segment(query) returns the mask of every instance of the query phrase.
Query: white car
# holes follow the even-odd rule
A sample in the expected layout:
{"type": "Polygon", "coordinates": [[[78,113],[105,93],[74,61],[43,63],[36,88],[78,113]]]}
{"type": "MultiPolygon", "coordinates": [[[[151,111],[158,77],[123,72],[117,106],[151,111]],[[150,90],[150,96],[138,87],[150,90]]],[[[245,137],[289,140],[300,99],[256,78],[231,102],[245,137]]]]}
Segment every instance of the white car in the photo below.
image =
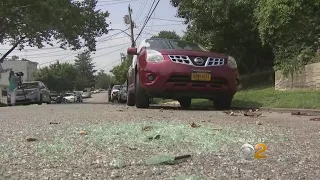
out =
{"type": "Polygon", "coordinates": [[[112,102],[116,99],[117,101],[118,97],[118,94],[121,87],[121,85],[114,85],[112,88],[111,92],[111,96],[110,99],[111,97],[111,102],[112,102]]]}
{"type": "Polygon", "coordinates": [[[70,103],[75,103],[76,101],[76,95],[73,93],[65,93],[64,98],[70,103]]]}
{"type": "Polygon", "coordinates": [[[84,90],[82,94],[82,98],[91,98],[91,93],[92,95],[91,91],[84,90]]]}

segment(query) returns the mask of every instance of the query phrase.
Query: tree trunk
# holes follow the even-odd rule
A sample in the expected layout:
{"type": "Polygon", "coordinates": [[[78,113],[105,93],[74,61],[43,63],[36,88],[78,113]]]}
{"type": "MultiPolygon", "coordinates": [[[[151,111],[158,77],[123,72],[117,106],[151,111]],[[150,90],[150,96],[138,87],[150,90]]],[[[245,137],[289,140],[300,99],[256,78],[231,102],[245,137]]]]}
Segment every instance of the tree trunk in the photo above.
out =
{"type": "Polygon", "coordinates": [[[18,46],[25,37],[21,37],[19,41],[16,42],[12,48],[1,57],[0,62],[1,63],[3,63],[4,59],[18,46]]]}

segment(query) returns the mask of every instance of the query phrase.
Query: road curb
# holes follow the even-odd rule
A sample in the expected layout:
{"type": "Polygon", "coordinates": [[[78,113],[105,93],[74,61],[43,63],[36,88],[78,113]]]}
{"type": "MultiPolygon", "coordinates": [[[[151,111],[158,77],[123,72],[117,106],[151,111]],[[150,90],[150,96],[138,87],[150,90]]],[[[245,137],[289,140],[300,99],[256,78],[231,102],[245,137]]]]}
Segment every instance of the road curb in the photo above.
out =
{"type": "Polygon", "coordinates": [[[260,109],[258,110],[265,111],[280,112],[292,113],[293,112],[303,112],[313,114],[320,114],[320,110],[314,109],[302,109],[286,108],[270,108],[262,107],[257,109],[260,109]]]}
{"type": "Polygon", "coordinates": [[[258,109],[259,109],[259,111],[276,112],[288,113],[297,112],[302,112],[312,114],[320,114],[320,110],[314,109],[304,109],[288,108],[275,108],[261,107],[257,108],[259,107],[232,107],[232,109],[242,110],[246,110],[253,109],[251,110],[258,109]]]}

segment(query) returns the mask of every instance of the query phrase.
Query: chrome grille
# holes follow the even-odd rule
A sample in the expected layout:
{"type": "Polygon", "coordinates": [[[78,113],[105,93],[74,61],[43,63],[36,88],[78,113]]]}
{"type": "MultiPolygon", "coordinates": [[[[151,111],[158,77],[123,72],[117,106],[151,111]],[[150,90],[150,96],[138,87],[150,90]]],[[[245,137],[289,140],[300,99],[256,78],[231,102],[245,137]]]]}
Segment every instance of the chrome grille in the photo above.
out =
{"type": "Polygon", "coordinates": [[[207,61],[207,65],[205,66],[223,66],[224,64],[224,59],[222,58],[216,58],[208,57],[207,61]]]}
{"type": "Polygon", "coordinates": [[[169,55],[170,60],[173,62],[183,64],[192,65],[190,58],[188,56],[178,55],[169,55]]]}
{"type": "MultiPolygon", "coordinates": [[[[197,58],[192,56],[178,55],[169,55],[170,60],[173,62],[183,64],[195,66],[200,66],[192,62],[191,58],[197,58]]],[[[202,67],[215,66],[223,66],[225,62],[225,59],[223,58],[204,57],[203,57],[199,57],[202,58],[205,60],[205,64],[201,66],[204,66],[202,67]]]]}

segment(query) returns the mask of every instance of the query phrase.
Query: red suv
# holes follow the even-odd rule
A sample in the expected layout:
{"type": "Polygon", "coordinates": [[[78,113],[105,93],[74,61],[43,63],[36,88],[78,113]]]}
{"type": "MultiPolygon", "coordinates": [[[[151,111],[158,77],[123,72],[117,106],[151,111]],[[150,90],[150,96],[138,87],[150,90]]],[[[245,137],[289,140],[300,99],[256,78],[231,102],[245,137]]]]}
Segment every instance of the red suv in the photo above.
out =
{"type": "Polygon", "coordinates": [[[226,109],[230,108],[233,97],[237,90],[239,83],[239,74],[237,68],[237,63],[233,57],[222,54],[211,52],[197,44],[180,40],[156,38],[143,40],[138,48],[129,48],[127,53],[133,55],[133,62],[128,71],[127,84],[128,93],[127,100],[127,105],[132,106],[136,105],[137,108],[149,108],[150,98],[155,98],[174,99],[179,101],[181,108],[186,109],[190,107],[192,98],[203,98],[213,100],[216,109],[226,109]]]}

